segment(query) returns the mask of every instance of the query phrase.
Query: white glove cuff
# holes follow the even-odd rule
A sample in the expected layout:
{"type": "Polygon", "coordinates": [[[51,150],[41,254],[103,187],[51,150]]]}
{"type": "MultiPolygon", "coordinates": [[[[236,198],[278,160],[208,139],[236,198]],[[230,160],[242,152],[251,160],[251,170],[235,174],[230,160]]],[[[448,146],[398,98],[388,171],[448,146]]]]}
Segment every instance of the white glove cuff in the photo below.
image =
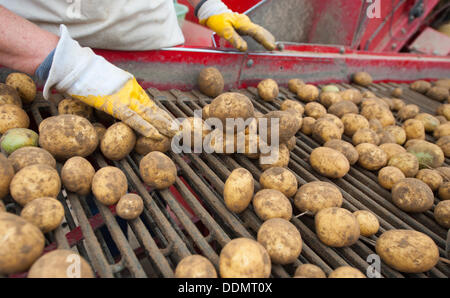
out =
{"type": "Polygon", "coordinates": [[[198,13],[198,19],[201,20],[205,20],[209,18],[211,16],[220,14],[224,13],[233,12],[220,0],[208,0],[199,8],[198,13]]]}

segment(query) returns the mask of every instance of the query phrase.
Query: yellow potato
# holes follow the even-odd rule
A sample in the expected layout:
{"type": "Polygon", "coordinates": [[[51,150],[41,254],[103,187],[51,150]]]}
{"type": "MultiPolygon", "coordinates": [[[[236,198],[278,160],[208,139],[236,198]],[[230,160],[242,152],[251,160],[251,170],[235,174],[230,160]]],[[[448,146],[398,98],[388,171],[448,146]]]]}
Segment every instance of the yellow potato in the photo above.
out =
{"type": "Polygon", "coordinates": [[[243,168],[237,168],[231,172],[225,183],[223,196],[226,207],[231,211],[237,213],[243,212],[247,208],[251,201],[253,196],[254,190],[254,182],[253,177],[249,171],[243,168]]]}
{"type": "Polygon", "coordinates": [[[425,129],[422,122],[418,120],[414,119],[407,119],[403,124],[403,130],[404,128],[406,134],[407,140],[414,139],[419,139],[424,140],[425,138],[425,129]]]}
{"type": "Polygon", "coordinates": [[[440,125],[440,123],[438,119],[432,115],[427,113],[418,113],[420,114],[416,115],[414,119],[421,121],[423,124],[426,132],[433,132],[436,127],[440,125]]]}
{"type": "Polygon", "coordinates": [[[52,231],[59,227],[64,218],[64,207],[57,199],[48,197],[41,197],[43,198],[38,198],[26,204],[22,210],[20,216],[36,226],[44,233],[52,231]]]}
{"type": "Polygon", "coordinates": [[[290,79],[288,82],[288,89],[292,92],[296,94],[297,94],[298,90],[300,86],[305,85],[304,81],[300,79],[294,78],[295,79],[290,79]]]}
{"type": "Polygon", "coordinates": [[[362,96],[361,92],[355,89],[348,89],[344,90],[339,93],[343,100],[346,101],[350,101],[357,105],[361,103],[363,97],[362,96]]]}
{"type": "Polygon", "coordinates": [[[405,178],[406,178],[404,174],[401,170],[396,167],[390,166],[386,166],[388,167],[383,167],[378,173],[378,181],[379,183],[382,187],[390,190],[397,183],[401,180],[405,178]]]}
{"type": "Polygon", "coordinates": [[[371,105],[363,106],[361,110],[361,115],[368,119],[369,121],[373,119],[378,119],[384,128],[385,127],[396,124],[395,123],[395,119],[392,113],[387,106],[388,105],[376,104],[369,104],[371,105]]]}
{"type": "Polygon", "coordinates": [[[245,120],[254,117],[254,108],[252,103],[250,99],[246,96],[240,93],[230,92],[226,92],[218,96],[210,103],[209,108],[209,116],[213,118],[217,118],[221,120],[224,126],[226,125],[226,119],[229,118],[235,119],[238,118],[245,120]]]}
{"type": "Polygon", "coordinates": [[[259,163],[262,170],[265,170],[272,167],[287,167],[289,163],[290,154],[289,150],[285,144],[280,144],[280,145],[278,149],[278,155],[276,149],[274,149],[274,151],[270,153],[264,153],[260,154],[259,163]]]}
{"type": "Polygon", "coordinates": [[[260,184],[263,189],[274,189],[279,191],[283,193],[287,197],[291,197],[296,194],[298,185],[297,179],[293,173],[289,170],[285,168],[279,167],[273,167],[264,171],[261,175],[259,180],[260,184]]]}
{"type": "Polygon", "coordinates": [[[368,86],[371,84],[372,84],[373,80],[370,74],[366,72],[358,72],[353,75],[353,82],[361,86],[367,87],[368,86]]]}
{"type": "Polygon", "coordinates": [[[347,210],[342,208],[332,207],[331,208],[321,209],[315,216],[315,228],[317,236],[325,245],[333,247],[347,247],[356,243],[360,235],[360,231],[359,224],[355,216],[347,210]]]}
{"type": "Polygon", "coordinates": [[[317,120],[311,117],[306,117],[304,118],[303,119],[303,123],[301,128],[301,132],[306,135],[311,135],[316,121],[317,120]]]}
{"type": "Polygon", "coordinates": [[[153,151],[144,156],[140,162],[139,168],[141,176],[144,182],[148,185],[153,188],[160,189],[164,189],[169,187],[174,184],[177,176],[177,170],[175,165],[173,161],[166,155],[158,151],[153,151]]]}
{"type": "Polygon", "coordinates": [[[36,86],[32,78],[27,75],[23,73],[12,73],[7,76],[5,83],[10,86],[16,89],[22,99],[26,103],[31,103],[35,99],[36,95],[36,86]]]}
{"type": "MultiPolygon", "coordinates": [[[[439,198],[442,200],[450,200],[450,182],[446,181],[442,183],[439,188],[438,191],[439,198]]],[[[446,179],[445,177],[444,179],[446,179]]]]}
{"type": "Polygon", "coordinates": [[[297,96],[303,101],[308,102],[315,101],[317,100],[319,95],[319,91],[317,87],[313,85],[309,84],[304,84],[306,85],[302,85],[298,86],[297,91],[297,96]]]}
{"type": "Polygon", "coordinates": [[[391,157],[397,154],[406,152],[406,149],[403,147],[397,144],[391,143],[387,143],[379,146],[379,148],[383,150],[386,154],[387,158],[387,160],[390,160],[391,157]]]}
{"type": "Polygon", "coordinates": [[[393,98],[392,101],[392,108],[394,111],[398,111],[402,109],[406,104],[404,101],[398,98],[393,98]]]}
{"type": "Polygon", "coordinates": [[[359,157],[358,163],[363,167],[369,170],[374,171],[379,169],[385,166],[387,162],[387,156],[385,152],[377,146],[373,144],[363,143],[356,146],[356,150],[358,151],[359,157]]]}
{"type": "Polygon", "coordinates": [[[276,98],[278,97],[279,91],[278,85],[274,80],[270,79],[266,79],[262,81],[257,85],[258,95],[265,101],[271,102],[276,98]]]}
{"type": "Polygon", "coordinates": [[[206,258],[200,255],[191,255],[182,259],[178,264],[175,270],[175,278],[217,278],[217,273],[213,264],[206,258]]]}
{"type": "Polygon", "coordinates": [[[84,159],[86,158],[76,156],[71,158],[66,161],[61,171],[61,179],[64,186],[67,190],[76,193],[80,195],[86,195],[90,193],[92,184],[92,180],[95,174],[95,170],[88,160],[84,159]]]}
{"type": "Polygon", "coordinates": [[[320,210],[332,207],[341,207],[343,201],[343,197],[339,189],[334,185],[330,183],[326,182],[318,181],[313,181],[315,182],[310,182],[300,187],[294,199],[294,203],[297,208],[302,212],[308,211],[312,214],[316,214],[320,210]]]}
{"type": "Polygon", "coordinates": [[[305,105],[305,112],[306,116],[316,118],[314,119],[318,119],[323,116],[327,113],[327,111],[325,107],[319,103],[315,102],[310,102],[305,105]]]}
{"type": "Polygon", "coordinates": [[[14,172],[13,164],[1,153],[0,154],[0,200],[6,196],[9,192],[9,190],[10,184],[13,178],[15,173],[14,172]]]}
{"type": "Polygon", "coordinates": [[[9,155],[8,159],[11,164],[14,168],[14,171],[17,172],[23,168],[30,165],[37,164],[46,164],[56,169],[56,162],[52,155],[44,149],[37,147],[29,146],[31,147],[23,147],[16,150],[10,155],[9,155]]]}
{"type": "Polygon", "coordinates": [[[0,134],[4,134],[8,130],[12,128],[28,128],[30,123],[29,118],[25,111],[16,105],[10,104],[4,104],[0,106],[0,134]]]}
{"type": "Polygon", "coordinates": [[[252,201],[255,212],[261,220],[265,221],[274,218],[282,218],[288,220],[290,220],[292,216],[292,207],[290,202],[284,194],[277,190],[271,189],[264,189],[257,192],[253,198],[253,201],[252,201]]]}
{"type": "Polygon", "coordinates": [[[276,128],[276,124],[278,121],[278,133],[279,143],[284,143],[288,141],[291,137],[295,135],[300,128],[300,122],[296,120],[296,118],[294,114],[287,111],[271,111],[264,116],[267,120],[267,136],[259,134],[267,144],[271,144],[272,140],[272,129],[276,128]],[[274,127],[271,126],[274,125],[274,127]]]}
{"type": "Polygon", "coordinates": [[[379,145],[380,140],[379,136],[374,131],[369,128],[360,128],[354,133],[352,137],[352,142],[354,146],[358,145],[362,143],[370,143],[375,145],[379,145]]]}
{"type": "Polygon", "coordinates": [[[321,119],[325,119],[330,121],[334,123],[339,129],[341,133],[342,134],[343,134],[345,129],[342,120],[338,117],[332,114],[327,113],[319,118],[318,120],[321,119]]]}
{"type": "Polygon", "coordinates": [[[339,102],[343,101],[342,97],[341,97],[340,93],[336,92],[322,92],[320,95],[319,100],[320,98],[320,103],[324,106],[328,108],[334,104],[339,102]]]}
{"type": "Polygon", "coordinates": [[[383,125],[382,124],[379,119],[374,118],[369,120],[369,128],[378,133],[382,132],[384,129],[383,125]]]}
{"type": "Polygon", "coordinates": [[[328,277],[331,278],[366,278],[366,277],[362,272],[355,268],[348,266],[341,266],[330,273],[328,277]]]}
{"type": "Polygon", "coordinates": [[[97,200],[103,204],[108,206],[117,203],[122,196],[126,194],[128,186],[126,176],[119,168],[108,166],[97,171],[94,176],[92,182],[92,191],[97,200]]]}
{"type": "Polygon", "coordinates": [[[447,119],[445,120],[450,120],[450,104],[446,103],[447,104],[442,104],[437,108],[436,113],[438,115],[443,116],[447,119]]]}
{"type": "Polygon", "coordinates": [[[136,144],[134,149],[137,153],[141,155],[145,155],[153,151],[158,151],[163,153],[167,152],[170,148],[171,144],[171,139],[168,138],[164,136],[161,140],[156,140],[151,138],[147,138],[142,136],[137,139],[136,144]]]}
{"type": "Polygon", "coordinates": [[[316,278],[326,278],[326,275],[321,268],[315,265],[311,264],[303,264],[299,266],[298,266],[294,274],[295,277],[316,278]]]}
{"type": "Polygon", "coordinates": [[[380,225],[378,219],[375,214],[369,211],[365,210],[358,210],[353,213],[353,214],[356,218],[359,224],[360,229],[360,233],[362,236],[369,237],[376,234],[378,232],[380,225]]]}
{"type": "Polygon", "coordinates": [[[415,176],[419,170],[419,162],[415,155],[407,152],[403,152],[405,153],[400,153],[395,155],[390,158],[388,162],[388,166],[391,166],[396,167],[401,170],[406,177],[415,177],[415,176]]]}
{"type": "Polygon", "coordinates": [[[283,102],[280,106],[280,110],[285,111],[291,109],[295,110],[296,111],[302,116],[305,110],[303,105],[299,102],[294,100],[287,99],[283,101],[283,102]]]}
{"type": "Polygon", "coordinates": [[[136,143],[136,136],[132,129],[123,122],[117,122],[108,128],[106,132],[101,140],[100,144],[100,148],[105,157],[111,160],[120,160],[126,157],[133,149],[136,143]]]}
{"type": "Polygon", "coordinates": [[[313,168],[320,174],[329,178],[341,178],[347,174],[350,168],[349,162],[345,156],[340,152],[330,148],[324,147],[320,147],[313,150],[310,155],[310,163],[313,168]]]}
{"type": "Polygon", "coordinates": [[[450,229],[450,200],[446,200],[438,203],[434,209],[434,217],[437,223],[443,227],[447,229],[450,229]]]}
{"type": "Polygon", "coordinates": [[[408,152],[414,154],[418,160],[420,168],[436,168],[442,165],[444,162],[445,157],[440,147],[432,143],[424,141],[421,141],[411,145],[407,149],[408,152]]]}
{"type": "Polygon", "coordinates": [[[437,101],[442,102],[443,102],[448,99],[449,95],[450,95],[449,90],[448,88],[441,87],[437,86],[433,86],[435,87],[431,87],[426,93],[426,97],[427,96],[437,101]]]}
{"type": "Polygon", "coordinates": [[[404,211],[414,213],[423,212],[430,209],[433,205],[434,201],[434,195],[429,186],[420,180],[415,178],[406,178],[399,181],[392,189],[392,200],[395,205],[404,211]]]}
{"type": "Polygon", "coordinates": [[[403,121],[410,119],[412,119],[418,115],[420,111],[419,107],[417,105],[413,104],[410,104],[406,105],[398,111],[398,117],[403,121]]]}
{"type": "Polygon", "coordinates": [[[344,115],[349,113],[358,114],[359,110],[357,106],[357,105],[350,101],[341,101],[331,105],[328,109],[328,113],[332,114],[340,118],[342,118],[344,115]]]}
{"type": "Polygon", "coordinates": [[[210,97],[215,97],[222,93],[224,88],[224,80],[222,75],[218,69],[214,67],[208,67],[201,70],[197,81],[200,91],[206,95],[210,97]]]}
{"type": "Polygon", "coordinates": [[[66,98],[66,99],[61,100],[58,104],[58,113],[59,115],[66,114],[70,114],[80,116],[88,119],[92,119],[93,115],[93,108],[77,99],[66,98]]]}
{"type": "Polygon", "coordinates": [[[350,143],[346,142],[342,140],[334,139],[332,139],[324,144],[323,146],[326,147],[331,148],[341,153],[346,157],[350,164],[351,165],[355,164],[358,160],[359,159],[359,155],[354,146],[350,143]]]}
{"type": "Polygon", "coordinates": [[[392,125],[385,128],[384,127],[384,131],[391,133],[394,137],[396,142],[398,145],[402,145],[405,143],[406,139],[406,133],[404,129],[402,127],[394,125],[392,125]]]}
{"type": "Polygon", "coordinates": [[[440,186],[443,182],[443,178],[442,177],[439,173],[438,171],[429,169],[422,169],[417,173],[415,178],[419,179],[420,180],[428,185],[432,191],[438,190],[440,186]]]}
{"type": "Polygon", "coordinates": [[[18,106],[20,108],[22,108],[22,102],[20,98],[19,93],[12,87],[8,85],[1,83],[0,84],[0,105],[6,104],[10,104],[18,106]]]}
{"type": "Polygon", "coordinates": [[[373,92],[366,90],[368,91],[364,91],[362,94],[363,98],[375,98],[376,96],[373,92]]]}
{"type": "Polygon", "coordinates": [[[448,123],[441,124],[436,127],[433,133],[434,138],[438,139],[445,136],[450,136],[450,122],[446,122],[448,123]]]}
{"type": "Polygon", "coordinates": [[[130,193],[131,194],[126,194],[121,197],[118,202],[116,206],[116,211],[118,216],[124,219],[129,220],[135,219],[139,217],[143,211],[144,209],[144,204],[142,199],[139,195],[130,193]]]}
{"type": "Polygon", "coordinates": [[[369,121],[364,117],[358,114],[350,113],[348,113],[341,117],[345,129],[344,132],[347,136],[352,137],[357,130],[365,128],[369,128],[369,121]]]}
{"type": "Polygon", "coordinates": [[[317,141],[322,144],[325,143],[330,140],[335,139],[341,139],[342,137],[342,130],[332,121],[326,118],[319,118],[314,124],[314,126],[312,132],[312,137],[317,141]]]}

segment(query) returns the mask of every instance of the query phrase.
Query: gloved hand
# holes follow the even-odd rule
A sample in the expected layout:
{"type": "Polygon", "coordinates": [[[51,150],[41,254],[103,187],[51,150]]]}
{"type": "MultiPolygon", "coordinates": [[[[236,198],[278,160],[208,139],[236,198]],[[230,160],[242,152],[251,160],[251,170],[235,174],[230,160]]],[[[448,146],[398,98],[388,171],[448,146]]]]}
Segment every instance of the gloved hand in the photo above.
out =
{"type": "Polygon", "coordinates": [[[144,136],[159,140],[164,136],[171,137],[177,133],[177,128],[169,114],[156,105],[137,82],[133,75],[109,63],[102,57],[97,55],[89,48],[84,48],[71,38],[65,26],[61,24],[60,33],[60,39],[54,53],[47,79],[44,88],[44,97],[48,99],[52,86],[60,92],[64,92],[77,99],[122,121],[144,136]]]}
{"type": "Polygon", "coordinates": [[[275,39],[271,33],[262,27],[253,23],[247,15],[232,12],[221,0],[209,0],[200,4],[201,5],[198,9],[197,14],[201,24],[207,26],[214,31],[220,36],[224,38],[232,44],[236,48],[241,51],[247,51],[247,42],[239,35],[249,35],[262,45],[268,50],[275,50],[275,39]]]}

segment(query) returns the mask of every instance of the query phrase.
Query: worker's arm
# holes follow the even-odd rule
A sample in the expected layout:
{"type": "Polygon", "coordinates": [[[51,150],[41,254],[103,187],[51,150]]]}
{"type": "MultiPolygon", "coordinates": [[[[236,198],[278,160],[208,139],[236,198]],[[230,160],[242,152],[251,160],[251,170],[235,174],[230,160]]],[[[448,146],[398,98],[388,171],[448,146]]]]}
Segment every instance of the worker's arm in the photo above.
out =
{"type": "Polygon", "coordinates": [[[221,0],[189,0],[195,9],[195,14],[198,18],[201,24],[205,25],[227,40],[236,48],[242,51],[247,51],[247,44],[245,41],[240,35],[249,35],[269,50],[275,50],[275,39],[271,33],[262,27],[253,23],[247,15],[232,12],[221,0]]]}

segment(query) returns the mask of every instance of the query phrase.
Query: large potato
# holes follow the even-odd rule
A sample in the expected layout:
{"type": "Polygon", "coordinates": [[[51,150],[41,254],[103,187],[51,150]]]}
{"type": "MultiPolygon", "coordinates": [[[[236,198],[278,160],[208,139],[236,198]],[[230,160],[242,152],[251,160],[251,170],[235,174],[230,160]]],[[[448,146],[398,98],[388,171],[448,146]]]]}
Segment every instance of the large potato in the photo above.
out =
{"type": "Polygon", "coordinates": [[[137,139],[136,144],[134,149],[137,153],[141,155],[145,155],[153,151],[158,151],[163,153],[167,152],[170,148],[171,144],[171,139],[168,138],[164,136],[161,140],[156,140],[151,138],[147,138],[142,136],[137,139]]]}
{"type": "Polygon", "coordinates": [[[0,134],[4,134],[8,130],[12,128],[28,128],[30,121],[28,116],[25,111],[16,105],[12,104],[4,104],[0,106],[0,134]]]}
{"type": "Polygon", "coordinates": [[[294,277],[315,278],[326,278],[326,275],[321,268],[315,265],[311,264],[303,264],[299,266],[298,266],[294,274],[294,277]]]}
{"type": "Polygon", "coordinates": [[[437,223],[446,229],[450,229],[450,200],[446,200],[438,203],[434,209],[434,217],[437,223]]]}
{"type": "Polygon", "coordinates": [[[401,170],[406,177],[415,177],[415,176],[419,170],[419,162],[415,155],[407,152],[403,152],[405,153],[400,153],[395,155],[390,158],[388,162],[388,166],[391,166],[396,167],[401,170]]]}
{"type": "Polygon", "coordinates": [[[373,144],[367,143],[363,143],[356,146],[356,149],[359,155],[358,163],[363,167],[369,170],[374,171],[379,169],[385,166],[387,162],[387,156],[385,152],[377,146],[373,144]]]}
{"type": "Polygon", "coordinates": [[[307,102],[316,101],[318,98],[319,94],[319,90],[316,86],[309,84],[306,84],[298,86],[297,91],[297,96],[303,101],[307,102]]]}
{"type": "Polygon", "coordinates": [[[1,83],[0,84],[0,105],[7,104],[12,104],[17,106],[21,108],[22,106],[22,102],[18,93],[14,88],[8,85],[1,83]]]}
{"type": "Polygon", "coordinates": [[[266,79],[262,81],[257,85],[258,95],[265,101],[271,102],[278,96],[279,90],[278,85],[274,80],[270,79],[266,79]]]}
{"type": "Polygon", "coordinates": [[[8,158],[8,159],[14,168],[14,171],[17,172],[23,168],[30,165],[37,164],[46,164],[56,169],[56,161],[50,153],[44,149],[37,147],[23,147],[13,152],[8,158]]]}
{"type": "Polygon", "coordinates": [[[387,156],[387,160],[390,160],[391,157],[397,154],[406,152],[406,149],[403,147],[397,144],[391,143],[387,143],[379,146],[379,148],[383,150],[386,154],[387,156]]]}
{"type": "Polygon", "coordinates": [[[337,117],[342,118],[344,115],[349,113],[358,114],[359,110],[357,106],[357,105],[350,101],[341,101],[331,105],[328,109],[328,113],[336,115],[337,117]]]}
{"type": "Polygon", "coordinates": [[[16,215],[6,212],[0,212],[0,237],[1,241],[0,250],[0,275],[6,275],[23,272],[27,270],[43,252],[45,241],[44,235],[35,225],[16,215]]]}
{"type": "Polygon", "coordinates": [[[67,160],[61,170],[61,179],[64,186],[67,190],[76,193],[80,195],[85,195],[89,194],[91,190],[92,180],[95,174],[95,170],[88,160],[82,157],[77,156],[71,158],[67,160]]]}
{"type": "Polygon", "coordinates": [[[293,92],[293,93],[297,94],[298,90],[300,86],[305,85],[304,81],[300,79],[296,78],[295,78],[288,80],[288,87],[289,91],[293,92]]]}
{"type": "Polygon", "coordinates": [[[32,78],[27,75],[23,73],[12,73],[7,76],[5,83],[10,86],[16,89],[22,99],[26,103],[31,103],[35,99],[36,95],[36,86],[32,78]]]}
{"type": "Polygon", "coordinates": [[[367,119],[361,115],[352,113],[348,113],[343,116],[342,117],[341,119],[344,125],[345,130],[344,132],[347,136],[352,137],[355,132],[360,129],[367,128],[369,128],[369,123],[367,119]]]}
{"type": "Polygon", "coordinates": [[[199,255],[191,255],[182,259],[178,264],[175,270],[175,278],[217,278],[217,273],[214,266],[208,259],[203,256],[199,255]]]}
{"type": "Polygon", "coordinates": [[[348,266],[343,266],[339,267],[330,273],[328,277],[331,278],[366,278],[366,277],[362,272],[355,268],[348,266]]]}
{"type": "Polygon", "coordinates": [[[61,186],[61,181],[57,171],[49,165],[43,164],[35,164],[23,168],[18,172],[16,174],[13,178],[10,185],[10,191],[11,195],[16,202],[23,206],[35,199],[42,197],[49,197],[56,198],[60,192],[61,186]]]}
{"type": "Polygon", "coordinates": [[[225,126],[226,122],[226,118],[230,118],[234,119],[239,118],[245,120],[249,118],[254,117],[254,108],[252,103],[248,97],[242,94],[233,92],[227,92],[218,96],[210,103],[209,110],[209,116],[211,117],[220,119],[225,126]]]}
{"type": "Polygon", "coordinates": [[[237,238],[232,240],[224,246],[220,254],[219,261],[219,266],[220,276],[223,278],[269,278],[271,271],[271,262],[270,257],[265,248],[256,241],[246,238],[237,238]]]}
{"type": "Polygon", "coordinates": [[[392,200],[395,205],[404,211],[414,213],[423,212],[430,209],[433,205],[434,201],[434,195],[429,186],[420,180],[415,178],[406,178],[399,181],[392,189],[392,200]]]}
{"type": "Polygon", "coordinates": [[[259,229],[257,235],[257,240],[267,251],[273,264],[289,264],[294,262],[300,254],[302,249],[302,239],[300,233],[294,225],[285,219],[279,218],[273,218],[264,222],[259,229]]]}
{"type": "Polygon", "coordinates": [[[375,214],[369,211],[365,210],[358,210],[353,213],[357,220],[359,224],[360,229],[360,233],[362,236],[369,237],[376,234],[378,232],[380,225],[378,219],[375,215],[375,214]]]}
{"type": "Polygon", "coordinates": [[[410,89],[411,89],[414,91],[424,94],[431,88],[431,83],[428,82],[423,80],[419,80],[414,82],[410,85],[410,89]]]}
{"type": "Polygon", "coordinates": [[[422,181],[428,185],[432,191],[438,190],[440,186],[443,182],[443,178],[442,177],[439,173],[438,171],[429,169],[422,169],[417,173],[415,178],[416,178],[422,181]]]}
{"type": "Polygon", "coordinates": [[[430,114],[426,113],[418,113],[420,114],[416,115],[414,119],[421,121],[423,124],[426,132],[433,132],[435,128],[439,125],[440,125],[440,121],[437,118],[430,114]]]}
{"type": "Polygon", "coordinates": [[[259,163],[262,170],[265,170],[272,167],[287,167],[289,163],[290,154],[289,150],[285,144],[280,144],[277,151],[277,149],[276,148],[269,153],[262,153],[260,154],[259,163]]]}
{"type": "Polygon", "coordinates": [[[126,194],[128,187],[127,179],[124,173],[120,169],[110,166],[102,168],[96,172],[92,180],[92,191],[97,200],[103,204],[108,206],[117,203],[122,196],[126,194]]]}
{"type": "Polygon", "coordinates": [[[435,168],[440,167],[444,162],[445,157],[440,147],[432,143],[424,141],[421,141],[408,147],[407,150],[410,154],[411,153],[416,156],[419,162],[420,168],[430,168],[428,167],[435,168]]]}
{"type": "Polygon", "coordinates": [[[355,216],[347,210],[342,208],[332,207],[331,208],[321,209],[315,216],[315,228],[318,238],[325,244],[332,247],[345,247],[350,246],[357,242],[360,235],[360,231],[359,224],[355,216]]]}
{"type": "Polygon", "coordinates": [[[327,111],[325,107],[319,103],[315,102],[310,102],[305,105],[305,112],[306,116],[316,118],[314,119],[318,119],[323,116],[327,113],[327,111]]]}
{"type": "Polygon", "coordinates": [[[279,167],[273,167],[264,171],[261,175],[259,180],[260,184],[263,189],[274,189],[279,191],[283,193],[287,197],[292,197],[297,191],[298,183],[296,178],[294,174],[289,170],[285,168],[279,167]]]}
{"type": "Polygon", "coordinates": [[[142,199],[139,195],[130,193],[131,194],[126,194],[120,198],[116,206],[116,211],[118,216],[124,219],[129,220],[135,219],[139,217],[142,213],[144,209],[144,204],[142,199]]]}
{"type": "Polygon", "coordinates": [[[294,199],[294,203],[297,208],[302,212],[308,211],[312,214],[316,214],[320,210],[332,207],[341,207],[343,201],[343,197],[339,189],[331,183],[319,181],[313,181],[315,182],[310,182],[300,187],[294,199]]]}
{"type": "Polygon", "coordinates": [[[231,211],[237,213],[243,212],[247,207],[250,203],[252,199],[254,191],[254,182],[253,177],[249,171],[243,168],[237,168],[231,172],[225,183],[223,196],[226,207],[231,211]]]}
{"type": "Polygon", "coordinates": [[[368,86],[371,84],[372,84],[373,80],[370,74],[366,72],[358,72],[353,75],[353,82],[361,86],[367,87],[368,86]]]}
{"type": "Polygon", "coordinates": [[[58,104],[58,113],[59,115],[66,114],[70,114],[80,116],[88,119],[92,119],[93,115],[93,108],[77,99],[66,98],[66,99],[61,100],[58,104]]]}
{"type": "Polygon", "coordinates": [[[131,128],[122,122],[117,122],[108,128],[105,133],[101,140],[100,144],[100,148],[105,157],[111,160],[120,160],[126,157],[133,149],[136,143],[136,136],[131,128]]]}
{"type": "Polygon", "coordinates": [[[41,197],[43,198],[38,198],[26,204],[19,215],[36,226],[44,233],[52,231],[59,227],[64,218],[64,207],[57,199],[48,197],[41,197]]]}
{"type": "Polygon", "coordinates": [[[320,147],[313,150],[310,155],[310,163],[313,168],[322,175],[331,178],[341,178],[347,174],[350,169],[350,164],[346,157],[340,152],[330,148],[324,147],[320,147]]]}
{"type": "Polygon", "coordinates": [[[360,128],[353,134],[352,138],[352,142],[354,146],[364,143],[370,143],[376,145],[380,144],[380,139],[376,132],[369,128],[360,128]]]}
{"type": "Polygon", "coordinates": [[[0,200],[4,197],[9,193],[9,187],[15,173],[14,174],[14,169],[12,164],[1,152],[0,154],[0,200]]]}
{"type": "Polygon", "coordinates": [[[264,189],[257,192],[253,198],[253,201],[252,201],[255,212],[261,220],[265,221],[274,218],[282,218],[288,220],[290,220],[292,216],[292,207],[290,202],[284,194],[277,190],[271,189],[264,189]]]}
{"type": "Polygon", "coordinates": [[[197,80],[200,91],[206,95],[210,97],[215,97],[222,93],[224,88],[224,80],[222,75],[218,69],[214,67],[208,67],[201,70],[197,80]]]}
{"type": "Polygon", "coordinates": [[[350,164],[351,165],[355,164],[358,161],[359,157],[358,153],[355,148],[352,144],[345,141],[336,139],[332,139],[327,142],[322,146],[326,147],[331,148],[341,153],[346,157],[350,164]]]}
{"type": "Polygon", "coordinates": [[[411,230],[391,230],[383,233],[378,239],[376,243],[376,252],[387,265],[401,272],[410,273],[418,273],[427,271],[433,268],[437,263],[439,259],[439,249],[430,237],[420,232],[411,230]]]}
{"type": "Polygon", "coordinates": [[[404,174],[399,168],[391,166],[386,166],[388,167],[383,167],[378,173],[378,181],[380,185],[384,188],[391,190],[393,186],[401,180],[405,178],[406,178],[404,174]]]}
{"type": "Polygon", "coordinates": [[[164,189],[169,187],[175,182],[177,175],[177,170],[175,165],[173,161],[166,155],[158,151],[153,151],[144,156],[140,162],[139,168],[141,176],[144,182],[151,187],[158,189],[164,189]]]}
{"type": "Polygon", "coordinates": [[[312,131],[312,135],[315,140],[322,144],[325,143],[330,140],[335,139],[341,139],[342,137],[342,132],[340,128],[332,121],[327,118],[319,118],[314,124],[313,130],[312,131]]]}
{"type": "Polygon", "coordinates": [[[54,116],[44,119],[39,126],[39,142],[40,146],[49,152],[58,160],[63,160],[75,156],[85,157],[94,152],[98,144],[98,138],[95,129],[87,119],[76,115],[60,115],[58,116],[54,116]]]}
{"type": "Polygon", "coordinates": [[[355,89],[348,89],[344,90],[339,93],[343,100],[346,101],[350,101],[357,105],[361,103],[363,97],[362,96],[361,92],[355,89]]]}
{"type": "Polygon", "coordinates": [[[72,250],[57,249],[40,257],[31,267],[28,273],[28,278],[94,278],[95,276],[91,267],[85,259],[72,250]],[[78,264],[78,270],[71,270],[74,264],[78,264]]]}

